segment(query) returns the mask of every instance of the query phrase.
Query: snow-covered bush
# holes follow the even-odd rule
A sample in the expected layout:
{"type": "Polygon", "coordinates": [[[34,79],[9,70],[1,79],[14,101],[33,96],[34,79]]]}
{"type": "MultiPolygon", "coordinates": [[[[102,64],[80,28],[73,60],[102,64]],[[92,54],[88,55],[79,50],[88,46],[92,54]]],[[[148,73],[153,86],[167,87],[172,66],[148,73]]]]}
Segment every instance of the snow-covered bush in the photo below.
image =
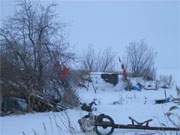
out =
{"type": "Polygon", "coordinates": [[[87,88],[86,83],[91,81],[90,74],[88,71],[82,70],[71,70],[71,72],[69,76],[68,75],[67,79],[70,85],[74,88],[79,87],[83,87],[87,88]]]}
{"type": "Polygon", "coordinates": [[[155,53],[152,48],[149,47],[144,41],[145,40],[141,40],[137,42],[130,42],[126,49],[127,49],[127,55],[126,53],[127,61],[128,68],[132,74],[132,76],[143,76],[145,79],[150,80],[154,80],[156,76],[156,71],[154,63],[155,53]]]}
{"type": "Polygon", "coordinates": [[[99,72],[114,71],[115,67],[115,56],[116,56],[114,52],[113,53],[111,48],[107,48],[101,51],[96,52],[94,48],[92,46],[90,47],[89,47],[87,51],[84,55],[81,62],[81,68],[84,70],[92,72],[92,71],[95,72],[99,72]]]}
{"type": "Polygon", "coordinates": [[[71,107],[78,106],[80,102],[79,99],[79,97],[77,95],[76,90],[73,90],[72,88],[69,88],[65,89],[63,96],[63,99],[62,100],[64,105],[67,106],[71,107]]]}
{"type": "Polygon", "coordinates": [[[160,75],[159,80],[159,82],[162,88],[170,88],[173,84],[173,79],[172,75],[160,75]]]}
{"type": "Polygon", "coordinates": [[[173,97],[172,101],[177,105],[175,105],[171,106],[168,111],[168,112],[165,113],[165,115],[169,121],[172,125],[179,128],[180,126],[180,114],[179,113],[180,109],[180,105],[179,107],[180,103],[180,89],[177,85],[176,89],[177,93],[177,97],[173,97]]]}
{"type": "Polygon", "coordinates": [[[177,95],[180,99],[180,87],[176,86],[177,95]]]}

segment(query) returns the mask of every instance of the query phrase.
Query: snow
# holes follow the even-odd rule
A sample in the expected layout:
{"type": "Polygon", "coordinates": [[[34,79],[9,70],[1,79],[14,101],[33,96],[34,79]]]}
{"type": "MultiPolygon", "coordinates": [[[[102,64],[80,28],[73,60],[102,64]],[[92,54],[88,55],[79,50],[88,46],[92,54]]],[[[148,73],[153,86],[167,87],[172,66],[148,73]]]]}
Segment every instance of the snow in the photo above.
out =
{"type": "MultiPolygon", "coordinates": [[[[119,83],[115,86],[105,82],[100,77],[100,73],[93,73],[91,75],[93,83],[90,83],[88,89],[84,88],[79,88],[77,91],[81,101],[82,102],[90,103],[95,98],[97,102],[95,114],[99,114],[104,113],[112,117],[115,123],[122,124],[129,124],[130,120],[127,118],[130,116],[138,121],[144,121],[151,118],[154,120],[149,124],[152,126],[162,126],[163,123],[167,126],[173,126],[168,120],[166,114],[171,106],[177,105],[171,102],[164,104],[155,104],[155,99],[164,99],[164,89],[160,89],[156,91],[152,90],[132,91],[125,91],[123,88],[123,82],[119,78],[119,83]]],[[[48,135],[72,135],[72,133],[76,135],[82,135],[85,133],[82,133],[77,122],[81,117],[88,113],[83,111],[79,108],[75,108],[73,109],[69,109],[63,112],[56,112],[36,113],[21,115],[15,115],[11,116],[1,117],[0,118],[1,135],[48,135]]],[[[158,135],[162,133],[155,131],[131,130],[115,129],[113,135],[141,135],[149,133],[154,133],[158,135]]],[[[177,97],[176,92],[175,86],[170,89],[166,89],[167,97],[172,96],[177,97]]],[[[137,82],[146,83],[140,78],[131,78],[133,83],[137,82]]],[[[177,117],[173,117],[176,123],[180,124],[177,117]]],[[[173,112],[180,115],[180,111],[177,110],[173,112]]],[[[96,135],[92,131],[89,135],[96,135]]],[[[167,134],[174,134],[174,132],[167,132],[167,134]]],[[[121,76],[118,77],[121,78],[121,76]]]]}

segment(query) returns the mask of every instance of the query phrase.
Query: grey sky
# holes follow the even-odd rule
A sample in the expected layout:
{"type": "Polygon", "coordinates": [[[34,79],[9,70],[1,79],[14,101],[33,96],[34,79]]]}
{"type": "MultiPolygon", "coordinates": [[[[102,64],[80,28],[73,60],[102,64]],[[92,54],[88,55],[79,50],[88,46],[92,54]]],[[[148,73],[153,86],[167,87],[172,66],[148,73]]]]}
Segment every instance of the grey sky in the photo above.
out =
{"type": "MultiPolygon", "coordinates": [[[[69,34],[69,40],[72,46],[74,44],[74,50],[82,55],[83,50],[86,49],[89,44],[92,44],[98,49],[106,48],[111,46],[114,51],[120,56],[124,54],[125,47],[130,41],[134,41],[142,39],[145,39],[148,44],[153,47],[158,54],[157,57],[157,64],[159,68],[171,68],[180,69],[180,5],[180,1],[156,1],[158,0],[150,1],[141,0],[137,1],[109,1],[94,1],[96,0],[90,1],[69,1],[47,0],[49,1],[53,1],[58,4],[57,11],[60,15],[63,22],[67,22],[68,26],[67,30],[69,34]]],[[[1,10],[1,20],[7,18],[8,15],[12,15],[14,11],[14,6],[15,0],[1,0],[0,6],[1,10]]],[[[41,1],[45,3],[45,0],[41,0],[41,1]]]]}

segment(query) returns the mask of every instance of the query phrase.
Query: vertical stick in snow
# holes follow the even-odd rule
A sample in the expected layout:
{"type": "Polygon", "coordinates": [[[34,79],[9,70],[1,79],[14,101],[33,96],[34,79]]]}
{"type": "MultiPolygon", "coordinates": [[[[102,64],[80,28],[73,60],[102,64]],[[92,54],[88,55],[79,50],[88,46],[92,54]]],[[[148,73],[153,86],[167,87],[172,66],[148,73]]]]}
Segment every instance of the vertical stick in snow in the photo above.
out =
{"type": "Polygon", "coordinates": [[[120,56],[118,59],[121,64],[121,61],[120,56]]]}
{"type": "Polygon", "coordinates": [[[92,80],[92,85],[95,93],[96,93],[96,89],[92,80]]]}
{"type": "Polygon", "coordinates": [[[2,103],[3,99],[1,86],[0,84],[0,116],[2,113],[2,103]]]}
{"type": "Polygon", "coordinates": [[[166,89],[164,89],[165,99],[167,99],[166,89]]]}

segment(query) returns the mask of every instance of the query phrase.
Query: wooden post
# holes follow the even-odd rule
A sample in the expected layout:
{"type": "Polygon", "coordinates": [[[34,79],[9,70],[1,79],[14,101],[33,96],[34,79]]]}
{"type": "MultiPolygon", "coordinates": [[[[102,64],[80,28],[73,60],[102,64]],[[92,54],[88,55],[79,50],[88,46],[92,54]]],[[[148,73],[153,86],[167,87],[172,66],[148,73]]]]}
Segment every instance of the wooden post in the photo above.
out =
{"type": "Polygon", "coordinates": [[[0,116],[2,113],[2,105],[3,99],[2,92],[2,88],[0,84],[0,116]]]}
{"type": "MultiPolygon", "coordinates": [[[[4,93],[3,92],[1,82],[0,85],[0,116],[1,116],[3,112],[2,109],[3,97],[4,93]]],[[[1,74],[1,66],[0,68],[0,76],[1,74]]]]}
{"type": "Polygon", "coordinates": [[[167,99],[166,89],[164,89],[165,99],[167,99]]]}

